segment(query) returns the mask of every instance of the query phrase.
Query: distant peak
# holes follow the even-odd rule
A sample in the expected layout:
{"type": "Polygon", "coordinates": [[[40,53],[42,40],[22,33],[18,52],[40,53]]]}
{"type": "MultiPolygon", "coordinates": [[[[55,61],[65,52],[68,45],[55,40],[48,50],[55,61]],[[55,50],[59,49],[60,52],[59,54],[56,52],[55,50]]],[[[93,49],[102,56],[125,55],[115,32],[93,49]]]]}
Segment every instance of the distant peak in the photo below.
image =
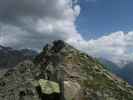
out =
{"type": "Polygon", "coordinates": [[[56,40],[58,41],[54,41],[53,44],[52,50],[56,51],[54,52],[58,52],[67,45],[66,44],[65,42],[61,40],[56,40]]]}
{"type": "Polygon", "coordinates": [[[0,50],[13,50],[13,48],[1,45],[0,46],[0,50]]]}
{"type": "Polygon", "coordinates": [[[53,56],[58,55],[59,57],[59,54],[61,58],[61,56],[64,57],[63,53],[64,54],[68,54],[78,51],[70,45],[65,42],[62,40],[57,40],[55,41],[54,41],[45,45],[42,52],[37,56],[36,57],[34,60],[35,63],[38,63],[43,62],[44,58],[45,58],[49,59],[47,58],[52,57],[53,60],[53,56]]]}
{"type": "Polygon", "coordinates": [[[56,40],[51,43],[45,45],[43,49],[43,52],[48,51],[52,51],[57,53],[58,52],[59,52],[69,44],[66,43],[62,40],[56,40]]]}

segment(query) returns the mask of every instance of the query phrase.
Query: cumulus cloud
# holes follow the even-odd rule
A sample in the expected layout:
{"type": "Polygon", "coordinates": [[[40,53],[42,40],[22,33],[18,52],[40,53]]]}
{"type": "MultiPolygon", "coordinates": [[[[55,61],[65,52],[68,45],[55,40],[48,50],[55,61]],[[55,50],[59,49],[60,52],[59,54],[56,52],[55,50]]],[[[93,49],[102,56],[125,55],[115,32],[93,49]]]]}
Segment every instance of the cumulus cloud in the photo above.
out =
{"type": "Polygon", "coordinates": [[[133,61],[133,32],[124,33],[123,31],[117,31],[119,32],[110,33],[109,35],[100,37],[101,38],[96,39],[92,39],[88,41],[86,41],[82,44],[83,46],[84,47],[80,46],[84,49],[81,49],[88,53],[94,56],[98,57],[102,57],[112,61],[121,66],[123,63],[123,65],[130,61],[133,61]]]}
{"type": "Polygon", "coordinates": [[[73,39],[77,41],[82,39],[81,35],[77,32],[75,24],[75,21],[77,17],[80,13],[80,7],[77,3],[77,0],[19,0],[21,1],[15,0],[1,0],[0,3],[0,34],[1,32],[0,44],[3,45],[12,46],[16,48],[32,48],[39,49],[48,42],[52,40],[61,39],[67,41],[73,40],[73,39]]]}

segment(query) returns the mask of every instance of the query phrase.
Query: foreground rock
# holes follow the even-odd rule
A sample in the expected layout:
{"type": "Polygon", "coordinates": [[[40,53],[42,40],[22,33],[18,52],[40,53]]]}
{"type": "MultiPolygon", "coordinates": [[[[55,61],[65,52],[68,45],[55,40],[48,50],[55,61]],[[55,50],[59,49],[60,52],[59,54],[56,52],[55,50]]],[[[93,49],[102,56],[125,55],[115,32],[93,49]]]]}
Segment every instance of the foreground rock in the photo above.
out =
{"type": "Polygon", "coordinates": [[[56,41],[52,44],[46,45],[43,50],[43,52],[39,54],[33,62],[31,61],[25,61],[21,63],[14,68],[9,70],[4,74],[1,76],[0,83],[0,100],[133,100],[133,88],[124,81],[120,79],[116,76],[107,71],[98,61],[87,55],[75,49],[62,41],[56,41]]]}

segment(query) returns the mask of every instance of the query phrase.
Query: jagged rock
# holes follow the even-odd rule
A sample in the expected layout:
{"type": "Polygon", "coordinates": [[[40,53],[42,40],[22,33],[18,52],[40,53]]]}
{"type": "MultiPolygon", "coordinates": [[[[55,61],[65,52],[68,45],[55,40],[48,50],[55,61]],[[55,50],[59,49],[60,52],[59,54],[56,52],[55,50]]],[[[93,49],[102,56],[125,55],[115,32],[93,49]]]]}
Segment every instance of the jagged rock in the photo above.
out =
{"type": "Polygon", "coordinates": [[[36,66],[30,61],[24,61],[24,62],[19,64],[16,68],[8,70],[1,78],[0,81],[0,100],[44,100],[41,98],[48,98],[48,99],[45,100],[54,100],[49,98],[53,98],[55,98],[53,97],[59,98],[60,91],[59,84],[55,82],[50,81],[42,79],[41,78],[41,68],[40,66],[36,66]],[[37,81],[38,83],[40,85],[37,85],[37,81]],[[39,90],[39,86],[40,88],[42,90],[39,90]],[[40,80],[39,78],[40,76],[40,80]],[[51,89],[50,87],[51,85],[51,89]],[[45,89],[47,90],[44,90],[45,89]]]}

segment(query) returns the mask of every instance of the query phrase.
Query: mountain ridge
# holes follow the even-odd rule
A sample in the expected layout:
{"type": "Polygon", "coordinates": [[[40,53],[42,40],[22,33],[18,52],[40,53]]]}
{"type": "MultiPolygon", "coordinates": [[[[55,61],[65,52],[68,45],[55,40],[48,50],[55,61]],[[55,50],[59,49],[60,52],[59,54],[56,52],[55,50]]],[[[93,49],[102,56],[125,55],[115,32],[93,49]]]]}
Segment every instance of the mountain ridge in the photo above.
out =
{"type": "MultiPolygon", "coordinates": [[[[9,70],[2,76],[1,75],[0,86],[0,100],[2,100],[6,98],[15,98],[15,100],[21,100],[18,98],[22,98],[25,100],[79,100],[133,100],[133,87],[129,85],[128,84],[128,83],[122,80],[105,69],[104,66],[95,59],[88,55],[76,49],[64,42],[60,40],[56,41],[54,41],[53,44],[49,44],[45,46],[42,52],[38,55],[36,57],[33,61],[25,61],[19,64],[14,68],[9,70]]],[[[8,100],[10,99],[5,99],[8,100]]]]}

